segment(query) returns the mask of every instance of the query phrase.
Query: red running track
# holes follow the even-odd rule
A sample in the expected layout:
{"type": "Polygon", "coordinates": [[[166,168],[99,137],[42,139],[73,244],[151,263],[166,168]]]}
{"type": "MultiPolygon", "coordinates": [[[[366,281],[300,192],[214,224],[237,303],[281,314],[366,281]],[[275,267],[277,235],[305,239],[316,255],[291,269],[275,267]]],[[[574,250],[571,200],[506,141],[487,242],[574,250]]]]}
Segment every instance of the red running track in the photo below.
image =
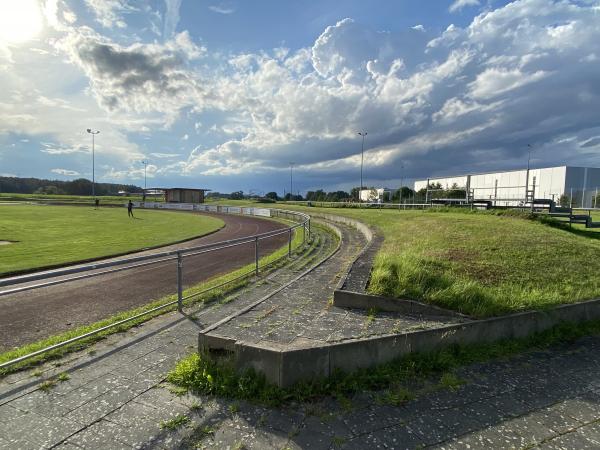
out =
{"type": "MultiPolygon", "coordinates": [[[[90,324],[120,312],[131,309],[176,292],[177,271],[175,260],[143,267],[10,295],[0,298],[0,353],[80,326],[90,324]]],[[[220,274],[232,271],[254,261],[254,244],[251,243],[184,258],[184,286],[190,286],[220,274]]],[[[263,233],[286,227],[281,223],[251,216],[201,213],[218,217],[225,222],[224,228],[210,235],[152,251],[153,252],[196,246],[263,233]]],[[[271,253],[285,244],[289,236],[286,233],[260,241],[260,256],[271,253]]]]}

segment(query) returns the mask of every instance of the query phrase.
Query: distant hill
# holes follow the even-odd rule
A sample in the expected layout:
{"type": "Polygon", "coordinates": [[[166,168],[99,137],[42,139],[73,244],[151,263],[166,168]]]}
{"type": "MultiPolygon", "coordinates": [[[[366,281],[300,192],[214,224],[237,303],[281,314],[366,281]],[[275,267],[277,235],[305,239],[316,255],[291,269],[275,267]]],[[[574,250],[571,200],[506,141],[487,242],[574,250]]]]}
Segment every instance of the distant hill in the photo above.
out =
{"type": "MultiPolygon", "coordinates": [[[[0,177],[0,193],[45,194],[87,195],[91,195],[92,191],[92,181],[82,178],[69,181],[40,179],[36,178],[0,177]]],[[[143,189],[135,185],[131,185],[108,183],[95,183],[95,193],[100,196],[109,195],[117,195],[119,191],[124,191],[132,193],[141,193],[143,189]]]]}

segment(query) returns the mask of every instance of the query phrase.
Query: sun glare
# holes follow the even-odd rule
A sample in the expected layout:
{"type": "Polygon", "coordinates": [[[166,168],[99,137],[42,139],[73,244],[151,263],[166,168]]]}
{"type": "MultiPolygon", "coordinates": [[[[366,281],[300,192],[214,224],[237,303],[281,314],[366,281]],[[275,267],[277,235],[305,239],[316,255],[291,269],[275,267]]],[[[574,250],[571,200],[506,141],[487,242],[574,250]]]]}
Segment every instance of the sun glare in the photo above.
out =
{"type": "Polygon", "coordinates": [[[11,43],[18,43],[26,41],[33,38],[41,31],[43,24],[42,14],[37,0],[0,0],[0,42],[11,43]]]}

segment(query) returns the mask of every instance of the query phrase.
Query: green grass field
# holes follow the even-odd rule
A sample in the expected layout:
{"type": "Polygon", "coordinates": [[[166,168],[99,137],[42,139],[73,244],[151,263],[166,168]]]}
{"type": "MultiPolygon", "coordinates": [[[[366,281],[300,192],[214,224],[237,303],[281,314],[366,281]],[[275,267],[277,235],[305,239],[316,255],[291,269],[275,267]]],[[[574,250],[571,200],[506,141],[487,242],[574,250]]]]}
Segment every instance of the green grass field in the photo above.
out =
{"type": "Polygon", "coordinates": [[[10,245],[0,245],[0,274],[6,274],[128,252],[147,247],[162,245],[206,234],[223,226],[223,222],[217,218],[168,211],[134,210],[135,219],[128,218],[126,208],[101,208],[97,210],[91,207],[31,205],[0,205],[0,241],[11,241],[10,245]]]}
{"type": "Polygon", "coordinates": [[[487,317],[506,313],[537,309],[600,297],[600,233],[574,227],[571,232],[522,217],[499,216],[491,213],[462,211],[452,212],[341,209],[328,209],[281,206],[308,211],[320,211],[354,217],[377,227],[383,232],[385,240],[377,256],[369,288],[370,292],[382,295],[417,299],[479,317],[487,317]]]}

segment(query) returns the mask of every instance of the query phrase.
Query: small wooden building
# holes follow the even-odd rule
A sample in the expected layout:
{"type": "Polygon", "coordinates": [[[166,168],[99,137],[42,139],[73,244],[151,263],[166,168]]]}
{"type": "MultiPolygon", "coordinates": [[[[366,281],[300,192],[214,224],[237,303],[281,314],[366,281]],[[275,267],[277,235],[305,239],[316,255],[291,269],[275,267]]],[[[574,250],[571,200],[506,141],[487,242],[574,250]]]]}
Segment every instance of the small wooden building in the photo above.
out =
{"type": "Polygon", "coordinates": [[[209,191],[209,189],[176,188],[164,188],[165,198],[165,202],[170,203],[204,203],[205,199],[205,192],[209,191]]]}

